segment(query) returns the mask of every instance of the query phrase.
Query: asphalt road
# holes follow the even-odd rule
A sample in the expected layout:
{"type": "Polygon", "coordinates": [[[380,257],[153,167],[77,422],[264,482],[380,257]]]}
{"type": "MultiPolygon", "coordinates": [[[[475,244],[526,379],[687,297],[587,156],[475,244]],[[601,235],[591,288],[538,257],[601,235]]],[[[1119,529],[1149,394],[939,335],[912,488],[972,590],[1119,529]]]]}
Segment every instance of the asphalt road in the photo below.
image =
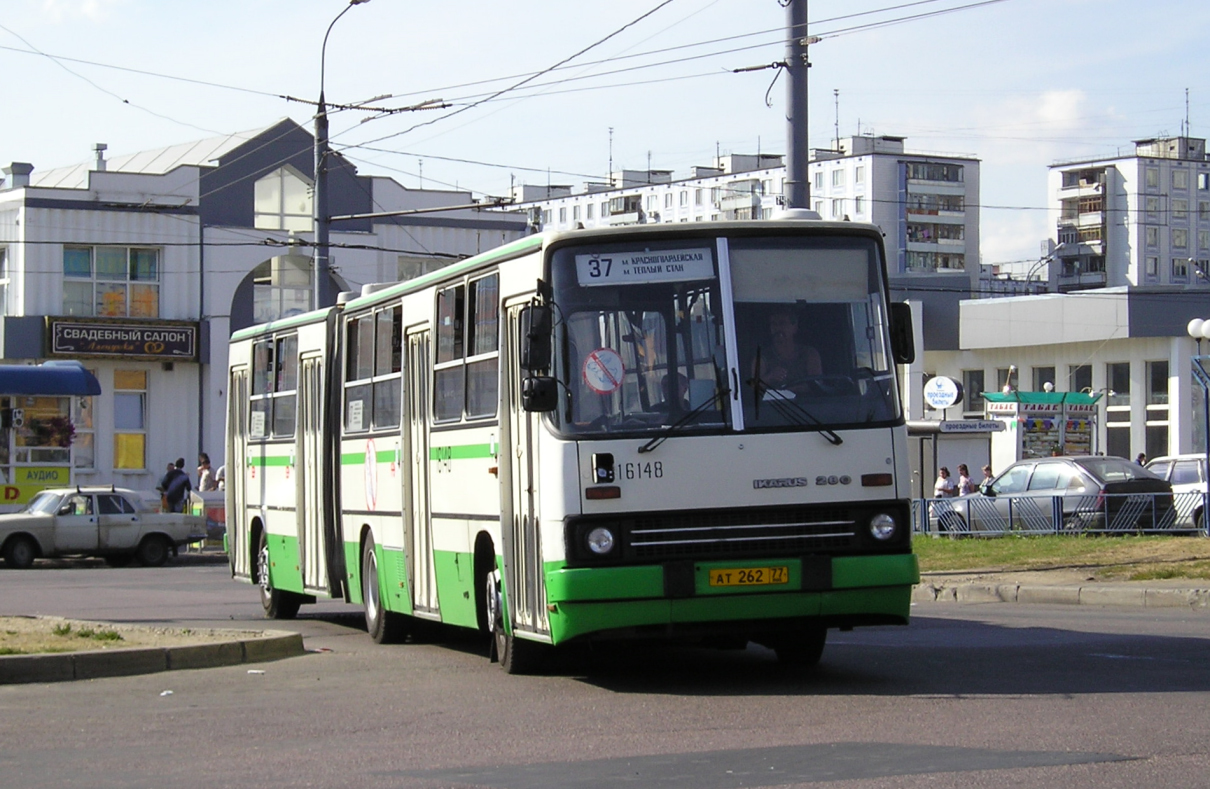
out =
{"type": "MultiPolygon", "coordinates": [[[[491,787],[531,789],[619,786],[701,789],[792,786],[895,787],[1208,787],[1210,780],[1210,620],[1204,612],[1001,604],[968,605],[919,604],[911,627],[832,632],[821,666],[805,675],[781,672],[769,651],[639,647],[568,654],[541,677],[508,677],[484,658],[484,642],[442,629],[413,644],[374,646],[362,630],[359,610],[335,604],[309,607],[289,627],[304,634],[310,655],[253,667],[242,666],[48,685],[0,686],[0,787],[491,787]]],[[[160,569],[44,565],[26,572],[0,571],[0,613],[42,613],[113,621],[239,627],[263,623],[253,588],[230,581],[225,566],[186,562],[160,569]]]]}

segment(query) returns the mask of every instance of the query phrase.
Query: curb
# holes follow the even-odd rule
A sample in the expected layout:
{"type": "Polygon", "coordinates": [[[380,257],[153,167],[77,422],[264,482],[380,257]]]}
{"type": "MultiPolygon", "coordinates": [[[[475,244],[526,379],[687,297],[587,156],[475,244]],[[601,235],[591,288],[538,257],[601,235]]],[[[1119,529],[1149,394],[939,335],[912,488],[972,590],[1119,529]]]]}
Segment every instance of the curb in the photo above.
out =
{"type": "Polygon", "coordinates": [[[1191,610],[1210,612],[1210,588],[1152,588],[1123,584],[1057,585],[1006,583],[960,583],[954,584],[923,582],[913,589],[912,602],[967,603],[1011,603],[1065,605],[1130,606],[1152,608],[1187,608],[1191,610]]]}
{"type": "Polygon", "coordinates": [[[211,630],[211,634],[231,632],[234,640],[191,645],[43,654],[0,656],[0,685],[57,682],[156,673],[164,671],[205,668],[271,661],[306,654],[301,634],[287,631],[263,631],[255,638],[237,638],[248,631],[211,630]]]}

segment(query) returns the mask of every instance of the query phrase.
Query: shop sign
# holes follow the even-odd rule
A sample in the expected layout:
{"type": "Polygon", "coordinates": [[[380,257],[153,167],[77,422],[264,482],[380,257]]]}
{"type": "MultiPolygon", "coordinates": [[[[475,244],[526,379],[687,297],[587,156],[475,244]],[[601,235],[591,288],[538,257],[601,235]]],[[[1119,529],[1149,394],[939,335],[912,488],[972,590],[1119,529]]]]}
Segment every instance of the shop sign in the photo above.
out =
{"type": "Polygon", "coordinates": [[[197,325],[192,323],[128,323],[105,321],[67,321],[50,319],[51,356],[92,356],[107,357],[112,356],[191,361],[197,358],[197,325]]]}

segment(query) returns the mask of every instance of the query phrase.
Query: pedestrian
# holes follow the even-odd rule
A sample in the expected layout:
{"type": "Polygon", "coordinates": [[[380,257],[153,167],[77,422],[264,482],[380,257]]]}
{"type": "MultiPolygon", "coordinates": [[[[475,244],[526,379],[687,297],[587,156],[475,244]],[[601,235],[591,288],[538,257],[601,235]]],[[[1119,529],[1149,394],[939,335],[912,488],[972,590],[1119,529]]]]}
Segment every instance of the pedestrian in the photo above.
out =
{"type": "Polygon", "coordinates": [[[166,512],[185,512],[184,506],[188,503],[192,487],[190,477],[184,470],[184,458],[179,458],[175,461],[173,473],[166,474],[163,482],[164,486],[163,500],[166,512]]]}
{"type": "Polygon", "coordinates": [[[215,479],[218,490],[225,490],[225,464],[220,466],[215,473],[215,479]]]}
{"type": "Polygon", "coordinates": [[[1147,461],[1147,456],[1143,453],[1139,453],[1136,458],[1136,463],[1141,466],[1145,465],[1147,461]]]}
{"type": "Polygon", "coordinates": [[[978,488],[981,493],[985,493],[990,489],[993,478],[992,469],[990,465],[984,465],[982,468],[983,478],[980,483],[978,488]]]}
{"type": "Polygon", "coordinates": [[[197,490],[201,492],[213,491],[218,489],[218,483],[215,473],[212,469],[210,459],[207,453],[199,453],[198,460],[198,470],[199,480],[197,490]]]}
{"type": "Polygon", "coordinates": [[[955,488],[954,483],[950,478],[950,473],[947,467],[942,466],[939,470],[939,474],[934,486],[934,498],[948,498],[955,496],[955,488]]]}
{"type": "Polygon", "coordinates": [[[977,489],[974,483],[970,478],[968,466],[960,463],[957,467],[958,474],[957,489],[957,495],[963,496],[975,493],[977,489]]]}

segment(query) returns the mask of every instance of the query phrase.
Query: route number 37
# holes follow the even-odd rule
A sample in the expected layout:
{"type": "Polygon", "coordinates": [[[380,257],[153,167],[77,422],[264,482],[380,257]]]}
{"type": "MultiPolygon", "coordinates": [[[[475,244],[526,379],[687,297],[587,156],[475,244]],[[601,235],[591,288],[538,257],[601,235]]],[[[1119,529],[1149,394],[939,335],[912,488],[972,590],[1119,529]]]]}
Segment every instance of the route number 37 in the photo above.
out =
{"type": "Polygon", "coordinates": [[[588,261],[588,274],[590,278],[609,277],[612,266],[612,258],[593,258],[588,261]]]}

